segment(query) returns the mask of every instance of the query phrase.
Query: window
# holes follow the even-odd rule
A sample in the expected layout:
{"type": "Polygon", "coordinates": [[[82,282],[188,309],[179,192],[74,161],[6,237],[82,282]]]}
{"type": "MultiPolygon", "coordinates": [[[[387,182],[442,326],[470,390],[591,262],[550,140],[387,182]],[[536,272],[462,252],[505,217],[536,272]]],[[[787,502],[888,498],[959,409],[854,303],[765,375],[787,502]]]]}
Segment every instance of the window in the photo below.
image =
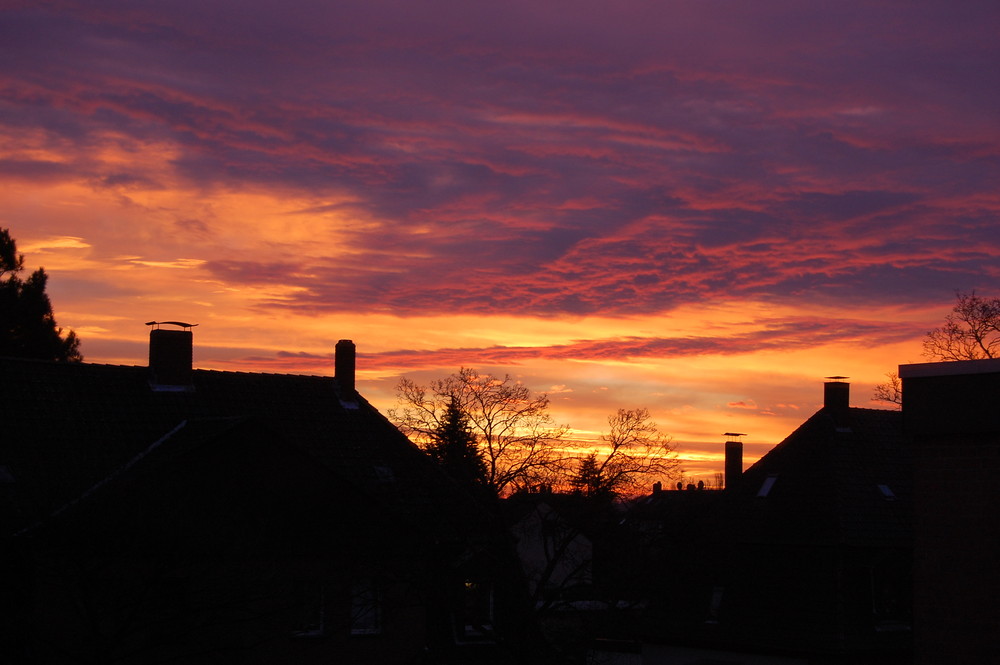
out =
{"type": "Polygon", "coordinates": [[[896,556],[876,563],[870,570],[871,609],[875,622],[875,627],[877,632],[909,631],[911,627],[912,587],[911,565],[908,559],[896,556]]]}
{"type": "Polygon", "coordinates": [[[714,586],[712,592],[710,599],[708,611],[708,618],[705,623],[712,624],[718,624],[725,588],[722,586],[714,586]]]}
{"type": "Polygon", "coordinates": [[[375,465],[374,468],[376,479],[383,484],[393,483],[396,479],[392,468],[384,465],[375,465]]]}
{"type": "Polygon", "coordinates": [[[458,609],[459,614],[456,618],[456,641],[461,643],[493,641],[494,636],[493,622],[494,618],[494,596],[493,583],[475,580],[466,580],[461,591],[462,604],[458,609]]]}
{"type": "Polygon", "coordinates": [[[351,635],[376,635],[382,632],[381,618],[381,598],[379,590],[373,579],[363,579],[354,583],[351,592],[350,627],[351,635]]]}
{"type": "Polygon", "coordinates": [[[884,484],[878,484],[877,486],[883,497],[887,500],[895,500],[896,496],[889,486],[884,484]]]}
{"type": "Polygon", "coordinates": [[[292,637],[307,638],[322,637],[326,632],[327,625],[326,608],[326,591],[322,582],[312,581],[297,583],[293,593],[293,605],[292,610],[294,619],[292,637]]]}
{"type": "Polygon", "coordinates": [[[777,474],[773,474],[775,475],[770,475],[765,479],[756,495],[758,497],[767,497],[774,485],[777,479],[777,474]]]}

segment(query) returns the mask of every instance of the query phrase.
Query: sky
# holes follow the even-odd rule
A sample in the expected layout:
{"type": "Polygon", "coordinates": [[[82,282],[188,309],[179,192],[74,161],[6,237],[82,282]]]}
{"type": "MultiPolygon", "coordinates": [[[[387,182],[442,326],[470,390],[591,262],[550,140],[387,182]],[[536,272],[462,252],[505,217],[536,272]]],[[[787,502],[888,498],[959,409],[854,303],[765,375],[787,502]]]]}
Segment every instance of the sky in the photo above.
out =
{"type": "Polygon", "coordinates": [[[87,362],[145,365],[149,320],[196,322],[195,366],[227,370],[331,374],[336,340],[356,341],[359,391],[385,413],[401,376],[423,383],[466,367],[516,378],[551,399],[551,414],[590,447],[618,408],[645,408],[673,439],[688,477],[710,480],[721,468],[723,432],[742,432],[747,465],[789,434],[821,405],[823,376],[850,376],[853,406],[873,407],[872,388],[901,363],[921,362],[921,338],[950,312],[957,290],[1000,293],[1000,6],[996,1],[768,0],[592,1],[308,0],[2,1],[0,9],[0,227],[10,228],[29,269],[45,266],[57,322],[78,332],[87,362]]]}

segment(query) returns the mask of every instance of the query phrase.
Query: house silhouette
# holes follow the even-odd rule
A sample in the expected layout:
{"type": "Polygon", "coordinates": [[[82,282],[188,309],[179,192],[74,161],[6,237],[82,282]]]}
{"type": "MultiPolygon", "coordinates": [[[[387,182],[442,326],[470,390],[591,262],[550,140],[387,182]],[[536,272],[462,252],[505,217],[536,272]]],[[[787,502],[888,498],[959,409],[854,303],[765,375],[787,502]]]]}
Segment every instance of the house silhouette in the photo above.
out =
{"type": "MultiPolygon", "coordinates": [[[[677,533],[692,544],[685,555],[672,557],[686,574],[650,575],[650,606],[635,634],[644,641],[643,664],[691,665],[704,662],[857,664],[972,662],[995,662],[1000,656],[1000,614],[996,609],[995,561],[1000,554],[1000,523],[995,508],[1000,499],[1000,358],[901,365],[902,410],[894,411],[850,407],[850,386],[839,377],[824,384],[824,406],[740,476],[738,484],[711,498],[714,508],[702,510],[697,528],[691,528],[688,509],[662,523],[665,544],[677,533]]],[[[677,491],[676,499],[702,494],[677,491]]]]}
{"type": "Polygon", "coordinates": [[[904,426],[914,445],[914,525],[915,547],[914,584],[914,617],[915,663],[926,665],[945,662],[964,663],[1000,662],[1000,613],[997,602],[998,583],[995,569],[1000,553],[1000,517],[996,514],[1000,499],[1000,395],[1000,359],[975,360],[901,365],[898,372],[902,381],[904,426]]]}
{"type": "Polygon", "coordinates": [[[912,490],[910,452],[900,412],[850,407],[849,384],[837,378],[824,384],[824,406],[737,478],[730,472],[725,492],[660,492],[649,499],[664,512],[663,547],[677,561],[650,575],[650,605],[642,620],[641,639],[663,646],[645,649],[643,662],[687,664],[704,662],[753,663],[904,663],[911,657],[912,490]]]}
{"type": "Polygon", "coordinates": [[[337,343],[334,377],[193,370],[191,326],[180,324],[181,330],[156,326],[150,333],[150,367],[57,363],[0,357],[3,433],[0,442],[0,531],[3,541],[0,605],[4,662],[178,662],[412,663],[476,657],[517,660],[534,649],[520,580],[502,528],[490,510],[452,481],[355,390],[355,345],[347,339],[337,343]]]}

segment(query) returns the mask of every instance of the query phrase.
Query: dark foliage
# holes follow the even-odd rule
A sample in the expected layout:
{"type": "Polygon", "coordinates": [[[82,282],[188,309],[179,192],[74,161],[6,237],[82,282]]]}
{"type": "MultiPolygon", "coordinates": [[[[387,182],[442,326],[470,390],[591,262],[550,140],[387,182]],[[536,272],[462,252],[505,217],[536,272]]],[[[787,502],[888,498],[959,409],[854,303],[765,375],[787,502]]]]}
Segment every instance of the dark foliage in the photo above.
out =
{"type": "Polygon", "coordinates": [[[487,472],[486,465],[467,417],[453,399],[447,406],[437,429],[433,434],[433,439],[426,448],[427,453],[441,465],[455,479],[465,484],[485,485],[487,481],[487,472]]]}
{"type": "Polygon", "coordinates": [[[0,229],[0,356],[8,356],[72,362],[78,362],[83,359],[79,351],[79,339],[73,331],[69,331],[64,338],[62,329],[57,326],[46,290],[48,276],[41,267],[22,280],[19,275],[23,270],[23,256],[18,254],[15,240],[10,235],[8,229],[0,229]]]}

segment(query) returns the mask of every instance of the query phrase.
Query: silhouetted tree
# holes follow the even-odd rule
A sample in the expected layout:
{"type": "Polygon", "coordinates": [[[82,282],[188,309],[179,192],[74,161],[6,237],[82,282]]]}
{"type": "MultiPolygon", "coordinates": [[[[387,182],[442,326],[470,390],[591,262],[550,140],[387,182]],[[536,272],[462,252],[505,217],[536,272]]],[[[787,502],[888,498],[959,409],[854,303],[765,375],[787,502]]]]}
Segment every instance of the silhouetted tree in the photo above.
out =
{"type": "MultiPolygon", "coordinates": [[[[973,291],[967,293],[956,291],[957,301],[952,310],[946,317],[943,325],[926,333],[923,343],[923,355],[931,360],[944,361],[971,360],[1000,357],[1000,298],[982,298],[973,291]]],[[[873,400],[902,405],[902,387],[898,376],[895,372],[887,374],[888,380],[875,386],[873,400]]]]}
{"type": "Polygon", "coordinates": [[[41,267],[23,280],[18,275],[23,269],[24,256],[18,254],[15,240],[10,235],[8,229],[0,229],[0,355],[75,362],[83,360],[79,350],[79,340],[71,329],[64,338],[63,330],[57,326],[46,290],[48,276],[41,267]]]}
{"type": "Polygon", "coordinates": [[[957,302],[951,313],[946,316],[944,325],[927,333],[923,345],[925,357],[937,360],[966,360],[998,357],[1000,353],[1000,298],[982,299],[973,291],[968,293],[956,292],[957,302]]]}
{"type": "Polygon", "coordinates": [[[586,495],[615,497],[634,492],[652,476],[664,476],[668,478],[675,476],[679,464],[669,436],[662,433],[651,419],[648,408],[620,409],[608,418],[610,429],[609,433],[601,437],[606,452],[595,451],[580,459],[577,470],[570,480],[572,486],[586,495]]]}
{"type": "Polygon", "coordinates": [[[605,487],[601,475],[601,470],[597,460],[597,452],[592,452],[580,459],[578,467],[570,479],[570,485],[574,491],[578,491],[586,496],[596,496],[604,494],[605,487]]]}
{"type": "Polygon", "coordinates": [[[568,426],[555,424],[548,412],[549,399],[545,394],[534,396],[528,388],[508,375],[500,378],[468,368],[461,368],[458,372],[430,383],[429,387],[420,386],[404,377],[397,386],[397,401],[402,408],[388,410],[390,418],[419,445],[426,449],[434,442],[436,433],[440,431],[450,405],[454,405],[466,418],[486,466],[486,484],[501,496],[515,490],[552,482],[564,469],[570,458],[553,445],[569,432],[568,426]]]}
{"type": "Polygon", "coordinates": [[[431,439],[427,444],[425,450],[434,459],[455,479],[467,484],[485,485],[487,481],[486,465],[467,417],[452,399],[445,409],[438,427],[431,435],[431,439]]]}
{"type": "Polygon", "coordinates": [[[873,400],[892,403],[898,405],[902,405],[902,387],[900,378],[896,372],[890,372],[886,374],[887,381],[876,385],[874,391],[873,400]]]}

